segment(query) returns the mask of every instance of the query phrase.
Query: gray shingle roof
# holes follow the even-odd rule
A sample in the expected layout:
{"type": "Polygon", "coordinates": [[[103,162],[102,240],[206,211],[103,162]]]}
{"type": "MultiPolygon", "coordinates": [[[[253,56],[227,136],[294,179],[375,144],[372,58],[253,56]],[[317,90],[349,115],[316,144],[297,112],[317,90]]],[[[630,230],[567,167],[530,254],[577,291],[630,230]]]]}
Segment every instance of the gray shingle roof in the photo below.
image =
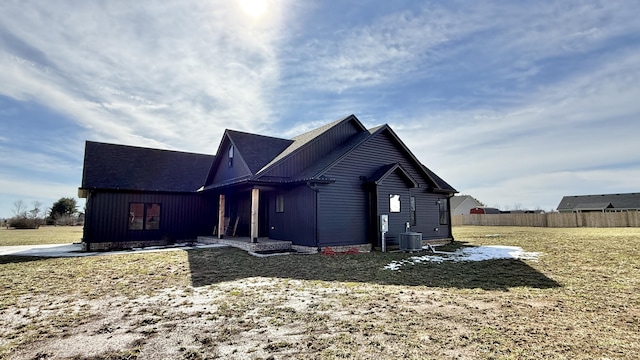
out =
{"type": "Polygon", "coordinates": [[[560,211],[577,210],[584,210],[583,204],[611,204],[614,209],[640,209],[640,193],[624,193],[622,194],[613,194],[591,195],[568,196],[564,196],[556,209],[560,211]]]}
{"type": "Polygon", "coordinates": [[[280,153],[261,169],[257,172],[263,172],[288,156],[294,153],[301,148],[311,141],[315,139],[331,128],[352,117],[355,115],[350,115],[348,116],[337,120],[292,138],[292,142],[285,150],[280,153]]]}
{"type": "MultiPolygon", "coordinates": [[[[190,192],[195,191],[204,185],[213,168],[215,156],[182,152],[100,143],[87,141],[82,188],[158,191],[171,191],[190,192]]],[[[318,154],[318,160],[300,172],[280,181],[288,182],[306,180],[329,180],[324,177],[325,172],[349,153],[374,136],[387,129],[400,143],[417,164],[435,184],[434,190],[449,192],[456,190],[418,161],[387,125],[383,125],[367,130],[353,114],[288,140],[231,130],[227,130],[225,134],[234,145],[251,172],[243,181],[249,180],[258,181],[262,180],[263,172],[287,159],[335,126],[346,121],[354,121],[361,131],[325,154],[318,154]]]]}
{"type": "Polygon", "coordinates": [[[291,145],[294,141],[290,140],[260,135],[231,130],[227,130],[227,134],[236,147],[236,151],[241,154],[243,159],[249,168],[252,174],[255,174],[268,163],[284,150],[291,145]]]}
{"type": "Polygon", "coordinates": [[[104,189],[185,192],[194,192],[203,185],[206,177],[215,157],[211,155],[112,144],[87,141],[85,147],[85,152],[82,188],[87,189],[104,189]]]}

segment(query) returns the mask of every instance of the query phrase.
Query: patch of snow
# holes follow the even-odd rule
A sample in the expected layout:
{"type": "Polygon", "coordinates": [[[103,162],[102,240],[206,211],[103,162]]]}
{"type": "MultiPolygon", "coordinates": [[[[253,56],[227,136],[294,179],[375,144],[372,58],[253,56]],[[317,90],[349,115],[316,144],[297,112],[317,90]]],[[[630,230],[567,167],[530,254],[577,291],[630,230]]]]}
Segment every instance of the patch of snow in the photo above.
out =
{"type": "Polygon", "coordinates": [[[400,270],[401,266],[419,264],[425,262],[430,262],[441,263],[445,261],[481,261],[499,259],[510,259],[529,260],[536,261],[541,254],[537,252],[525,252],[522,248],[514,246],[488,245],[489,246],[469,247],[464,247],[459,249],[454,252],[450,252],[436,251],[432,254],[421,256],[413,256],[407,259],[392,262],[383,267],[383,269],[395,271],[400,270]]]}

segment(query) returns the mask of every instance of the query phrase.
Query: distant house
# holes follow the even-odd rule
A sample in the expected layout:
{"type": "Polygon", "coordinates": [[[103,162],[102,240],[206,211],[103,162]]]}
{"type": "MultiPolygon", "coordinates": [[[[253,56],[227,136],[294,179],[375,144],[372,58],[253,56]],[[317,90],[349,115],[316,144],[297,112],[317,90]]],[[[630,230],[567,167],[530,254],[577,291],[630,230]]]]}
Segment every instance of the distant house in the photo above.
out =
{"type": "Polygon", "coordinates": [[[469,214],[471,209],[484,206],[483,204],[473,197],[469,195],[456,195],[451,198],[450,203],[452,215],[464,215],[469,214]]]}
{"type": "Polygon", "coordinates": [[[193,239],[201,235],[233,236],[247,237],[253,241],[262,238],[291,241],[295,245],[303,247],[353,246],[368,247],[381,245],[380,217],[387,214],[389,230],[385,237],[393,244],[409,224],[411,231],[421,232],[423,240],[452,240],[449,199],[457,191],[420,162],[387,124],[367,130],[356,116],[352,115],[290,139],[284,139],[230,130],[225,131],[219,144],[216,156],[93,142],[86,143],[82,184],[78,195],[87,199],[83,242],[86,250],[112,249],[164,244],[183,239],[193,239]]]}
{"type": "Polygon", "coordinates": [[[476,207],[469,210],[469,214],[500,214],[502,213],[499,209],[490,207],[476,207]]]}
{"type": "Polygon", "coordinates": [[[606,212],[629,211],[640,211],[640,193],[627,193],[623,194],[613,194],[591,195],[569,196],[564,196],[556,209],[560,212],[606,212]]]}

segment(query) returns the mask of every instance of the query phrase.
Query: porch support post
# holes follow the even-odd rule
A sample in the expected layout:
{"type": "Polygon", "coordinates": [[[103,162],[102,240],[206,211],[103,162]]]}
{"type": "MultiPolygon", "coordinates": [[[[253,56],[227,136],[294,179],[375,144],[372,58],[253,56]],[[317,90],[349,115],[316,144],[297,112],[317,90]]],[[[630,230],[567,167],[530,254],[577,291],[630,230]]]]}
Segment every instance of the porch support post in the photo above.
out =
{"type": "Polygon", "coordinates": [[[218,216],[218,238],[221,239],[224,237],[225,230],[224,228],[225,206],[225,197],[224,193],[219,195],[218,216]]]}
{"type": "Polygon", "coordinates": [[[252,242],[256,243],[258,238],[258,230],[259,226],[258,222],[259,206],[259,196],[260,190],[254,187],[251,192],[251,238],[252,242]]]}

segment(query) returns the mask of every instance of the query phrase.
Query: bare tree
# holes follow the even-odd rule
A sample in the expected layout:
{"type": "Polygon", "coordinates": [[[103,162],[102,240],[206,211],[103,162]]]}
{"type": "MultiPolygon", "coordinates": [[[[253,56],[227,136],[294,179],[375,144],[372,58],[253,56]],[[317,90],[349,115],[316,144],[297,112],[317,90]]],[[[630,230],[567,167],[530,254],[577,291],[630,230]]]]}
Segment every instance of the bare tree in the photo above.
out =
{"type": "Polygon", "coordinates": [[[32,219],[40,219],[43,211],[42,210],[42,203],[38,201],[33,201],[32,203],[33,207],[30,211],[29,209],[29,217],[32,219]]]}
{"type": "Polygon", "coordinates": [[[14,202],[14,209],[12,210],[15,216],[17,217],[21,217],[26,216],[26,206],[23,200],[18,200],[14,202]]]}

